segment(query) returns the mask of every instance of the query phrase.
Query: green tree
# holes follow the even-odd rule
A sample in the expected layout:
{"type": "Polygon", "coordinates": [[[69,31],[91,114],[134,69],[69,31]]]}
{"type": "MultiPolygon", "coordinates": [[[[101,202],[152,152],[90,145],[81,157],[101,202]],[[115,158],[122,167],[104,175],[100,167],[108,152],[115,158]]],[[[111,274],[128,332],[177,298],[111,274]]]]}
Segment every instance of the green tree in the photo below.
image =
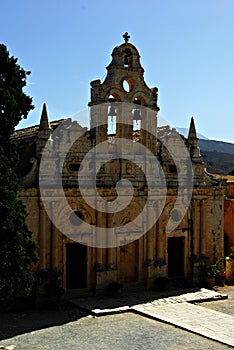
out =
{"type": "Polygon", "coordinates": [[[0,303],[10,303],[19,295],[26,295],[30,292],[33,281],[33,276],[31,270],[31,264],[37,262],[36,245],[32,237],[32,234],[25,223],[26,215],[25,207],[22,202],[18,197],[18,180],[14,168],[18,158],[16,144],[12,141],[11,137],[17,124],[24,118],[27,118],[28,112],[34,108],[31,97],[27,96],[22,90],[26,85],[26,77],[31,73],[26,71],[17,64],[17,59],[10,56],[6,46],[0,43],[0,303]]]}

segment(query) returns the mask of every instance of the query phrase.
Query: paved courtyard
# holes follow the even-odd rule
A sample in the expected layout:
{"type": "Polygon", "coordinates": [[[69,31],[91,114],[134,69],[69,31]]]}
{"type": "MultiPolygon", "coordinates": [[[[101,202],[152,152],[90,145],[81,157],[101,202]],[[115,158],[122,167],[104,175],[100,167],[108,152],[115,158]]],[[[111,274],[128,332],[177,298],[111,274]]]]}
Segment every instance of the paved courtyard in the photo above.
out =
{"type": "MultiPolygon", "coordinates": [[[[148,303],[137,305],[142,315],[127,312],[103,316],[99,317],[91,316],[86,316],[77,320],[59,325],[37,330],[31,331],[0,341],[0,346],[12,346],[11,349],[20,350],[50,350],[61,349],[66,350],[71,349],[86,350],[93,349],[101,350],[107,349],[120,350],[155,349],[159,350],[168,349],[188,349],[192,350],[207,349],[231,349],[230,345],[224,344],[201,336],[177,327],[175,325],[157,321],[160,317],[164,317],[166,322],[168,322],[167,307],[169,311],[169,303],[158,300],[156,303],[157,307],[157,320],[143,316],[149,307],[148,303]],[[161,315],[158,314],[161,308],[161,315]]],[[[180,303],[171,301],[171,311],[172,323],[177,319],[182,322],[180,314],[183,310],[184,316],[185,327],[192,326],[201,327],[201,331],[205,328],[210,326],[211,331],[216,321],[217,315],[221,317],[218,322],[219,331],[226,336],[229,342],[233,333],[233,323],[234,317],[211,309],[213,305],[223,304],[223,310],[228,309],[228,303],[232,302],[234,287],[229,287],[231,291],[231,299],[209,302],[209,308],[206,306],[196,305],[184,302],[183,297],[180,303]],[[206,319],[207,325],[203,327],[204,321],[200,318],[199,313],[206,315],[206,311],[215,318],[206,319]],[[229,321],[224,325],[222,320],[229,321]]]]}
{"type": "Polygon", "coordinates": [[[143,349],[148,350],[153,349],[157,350],[180,349],[196,350],[213,349],[221,350],[230,349],[230,347],[218,343],[163,323],[130,313],[121,314],[98,317],[89,316],[74,322],[63,325],[40,330],[22,335],[0,342],[0,345],[15,345],[17,350],[53,350],[58,349],[69,350],[73,349],[86,350],[132,350],[143,349]]]}

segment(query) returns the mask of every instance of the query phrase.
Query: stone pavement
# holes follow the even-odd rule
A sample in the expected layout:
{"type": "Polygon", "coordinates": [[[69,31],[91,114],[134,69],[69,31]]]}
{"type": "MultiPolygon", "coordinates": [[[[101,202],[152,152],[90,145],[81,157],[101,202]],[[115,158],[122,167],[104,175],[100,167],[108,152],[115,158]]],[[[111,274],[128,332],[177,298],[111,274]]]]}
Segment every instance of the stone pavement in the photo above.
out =
{"type": "Polygon", "coordinates": [[[97,303],[97,299],[83,300],[73,300],[72,302],[79,306],[90,310],[92,315],[99,316],[124,312],[133,312],[146,317],[167,323],[202,336],[222,343],[230,346],[234,346],[234,317],[229,315],[202,307],[198,305],[194,305],[194,303],[199,302],[213,300],[219,300],[227,297],[227,296],[214,291],[209,290],[202,288],[201,291],[186,293],[176,296],[167,297],[150,301],[151,302],[141,303],[134,305],[120,305],[114,308],[111,308],[111,299],[100,300],[102,307],[96,308],[97,303]]]}
{"type": "Polygon", "coordinates": [[[230,346],[216,342],[168,324],[140,316],[131,312],[99,317],[88,316],[69,323],[22,334],[17,336],[0,341],[0,346],[11,347],[17,350],[78,350],[162,350],[202,350],[206,349],[213,350],[230,350],[230,346]]]}
{"type": "Polygon", "coordinates": [[[150,301],[159,304],[190,302],[192,303],[219,300],[228,298],[227,294],[222,294],[213,290],[202,288],[191,291],[185,290],[171,291],[172,296],[169,296],[170,291],[160,292],[155,293],[155,291],[137,291],[125,294],[124,293],[114,297],[102,297],[104,296],[96,297],[88,297],[82,298],[70,299],[70,303],[71,302],[80,308],[89,311],[92,315],[97,316],[101,316],[107,314],[113,314],[121,312],[125,312],[130,310],[132,306],[136,305],[143,304],[150,301]]]}
{"type": "Polygon", "coordinates": [[[183,302],[184,303],[170,304],[161,304],[161,305],[150,303],[135,306],[130,309],[141,315],[165,322],[174,325],[183,329],[220,342],[234,347],[234,317],[212,310],[207,309],[201,306],[183,302]]]}

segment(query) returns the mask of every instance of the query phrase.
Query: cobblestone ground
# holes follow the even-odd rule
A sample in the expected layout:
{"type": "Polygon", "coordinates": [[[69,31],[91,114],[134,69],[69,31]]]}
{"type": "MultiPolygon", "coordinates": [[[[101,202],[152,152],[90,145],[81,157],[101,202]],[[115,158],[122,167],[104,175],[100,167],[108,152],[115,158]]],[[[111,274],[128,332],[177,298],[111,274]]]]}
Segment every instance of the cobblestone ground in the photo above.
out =
{"type": "Polygon", "coordinates": [[[50,350],[61,349],[66,350],[70,349],[87,350],[121,350],[136,350],[140,349],[151,350],[178,349],[183,350],[187,349],[192,350],[202,350],[206,349],[213,350],[221,350],[230,349],[230,347],[201,337],[174,327],[130,313],[113,315],[96,318],[89,316],[64,325],[49,328],[25,334],[6,340],[0,342],[0,346],[3,345],[7,346],[12,345],[16,345],[15,350],[50,350]]]}

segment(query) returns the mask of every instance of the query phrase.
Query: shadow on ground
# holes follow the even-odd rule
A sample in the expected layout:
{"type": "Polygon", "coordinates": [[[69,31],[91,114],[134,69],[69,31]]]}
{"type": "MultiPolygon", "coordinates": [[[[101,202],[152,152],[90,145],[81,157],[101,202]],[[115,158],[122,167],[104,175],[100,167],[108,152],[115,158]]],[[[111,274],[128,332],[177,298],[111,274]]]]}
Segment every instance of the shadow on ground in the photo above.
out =
{"type": "Polygon", "coordinates": [[[114,309],[119,308],[130,307],[134,305],[139,304],[150,302],[155,300],[169,297],[174,296],[178,296],[187,293],[196,292],[200,290],[200,288],[193,288],[187,280],[183,278],[175,278],[171,279],[165,278],[158,278],[153,288],[148,290],[141,288],[134,289],[130,289],[125,285],[123,289],[121,287],[119,283],[115,283],[108,289],[100,291],[96,293],[95,297],[70,298],[70,302],[75,305],[81,309],[85,310],[89,310],[92,315],[92,309],[114,309]]]}
{"type": "Polygon", "coordinates": [[[24,311],[5,313],[0,313],[0,340],[10,338],[22,334],[45,328],[61,325],[77,320],[90,314],[91,310],[97,308],[110,308],[112,309],[125,306],[129,306],[130,307],[136,304],[145,303],[161,298],[165,298],[171,296],[178,296],[182,294],[198,291],[199,289],[191,287],[186,279],[176,279],[168,283],[168,280],[158,280],[158,282],[152,290],[130,290],[127,288],[119,289],[117,285],[112,289],[103,292],[93,297],[79,298],[71,299],[64,302],[60,308],[55,310],[41,309],[35,309],[24,311]]]}
{"type": "Polygon", "coordinates": [[[88,313],[84,311],[78,309],[74,306],[69,303],[64,303],[59,310],[28,310],[24,312],[20,312],[0,313],[0,340],[10,338],[22,334],[45,328],[61,325],[66,323],[71,322],[83,317],[87,316],[88,313]]]}

